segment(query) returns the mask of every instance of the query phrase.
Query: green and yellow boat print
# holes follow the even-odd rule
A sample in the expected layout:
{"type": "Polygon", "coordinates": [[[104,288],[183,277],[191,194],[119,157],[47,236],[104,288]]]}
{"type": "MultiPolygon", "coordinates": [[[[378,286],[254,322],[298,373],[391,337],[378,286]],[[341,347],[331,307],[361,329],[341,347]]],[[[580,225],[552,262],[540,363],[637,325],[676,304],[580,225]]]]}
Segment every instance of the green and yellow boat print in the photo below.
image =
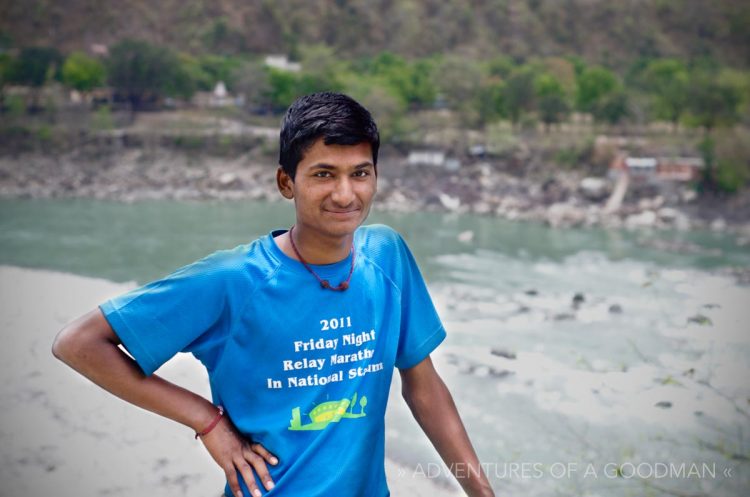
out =
{"type": "Polygon", "coordinates": [[[300,408],[296,407],[292,409],[292,417],[288,429],[295,431],[322,430],[331,423],[336,423],[345,418],[358,418],[366,416],[364,410],[367,404],[367,396],[362,396],[359,401],[360,413],[353,413],[353,408],[357,400],[357,393],[355,393],[351,400],[347,398],[334,401],[328,401],[315,406],[308,415],[312,422],[303,425],[301,421],[301,415],[300,408]]]}

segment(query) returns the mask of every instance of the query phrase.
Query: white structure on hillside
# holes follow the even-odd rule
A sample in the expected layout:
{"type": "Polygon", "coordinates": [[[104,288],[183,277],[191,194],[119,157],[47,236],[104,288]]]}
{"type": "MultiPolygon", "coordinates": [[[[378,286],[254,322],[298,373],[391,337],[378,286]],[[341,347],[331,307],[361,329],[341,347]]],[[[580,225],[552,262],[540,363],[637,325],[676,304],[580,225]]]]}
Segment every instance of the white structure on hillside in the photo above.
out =
{"type": "Polygon", "coordinates": [[[445,153],[440,151],[413,151],[409,153],[407,161],[409,165],[415,165],[444,166],[446,159],[445,153]]]}
{"type": "Polygon", "coordinates": [[[294,72],[299,72],[301,69],[301,64],[297,62],[290,62],[286,55],[267,55],[264,62],[266,66],[277,69],[285,71],[294,72]]]}

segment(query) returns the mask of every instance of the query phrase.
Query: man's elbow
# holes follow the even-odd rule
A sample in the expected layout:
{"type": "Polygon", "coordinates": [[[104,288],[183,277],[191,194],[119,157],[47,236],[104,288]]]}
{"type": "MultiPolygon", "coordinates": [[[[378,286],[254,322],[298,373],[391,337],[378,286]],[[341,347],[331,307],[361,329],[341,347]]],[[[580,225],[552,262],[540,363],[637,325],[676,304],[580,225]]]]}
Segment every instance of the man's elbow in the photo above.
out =
{"type": "Polygon", "coordinates": [[[59,331],[54,340],[52,346],[51,351],[54,357],[66,363],[69,363],[77,347],[76,344],[76,338],[77,332],[75,328],[70,325],[66,325],[63,329],[59,331]]]}

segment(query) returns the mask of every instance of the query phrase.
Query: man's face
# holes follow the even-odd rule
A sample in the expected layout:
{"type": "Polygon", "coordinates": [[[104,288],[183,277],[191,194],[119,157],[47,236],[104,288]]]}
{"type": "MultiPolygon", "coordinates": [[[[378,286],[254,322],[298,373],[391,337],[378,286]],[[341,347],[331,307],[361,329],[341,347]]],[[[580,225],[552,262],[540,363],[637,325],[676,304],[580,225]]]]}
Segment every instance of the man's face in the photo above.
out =
{"type": "Polygon", "coordinates": [[[280,169],[277,177],[280,191],[285,197],[295,199],[296,223],[301,230],[309,230],[323,236],[332,237],[341,237],[349,235],[363,222],[368,215],[371,203],[376,192],[376,177],[371,145],[367,142],[354,145],[327,145],[320,137],[307,151],[298,165],[294,181],[280,169]]]}

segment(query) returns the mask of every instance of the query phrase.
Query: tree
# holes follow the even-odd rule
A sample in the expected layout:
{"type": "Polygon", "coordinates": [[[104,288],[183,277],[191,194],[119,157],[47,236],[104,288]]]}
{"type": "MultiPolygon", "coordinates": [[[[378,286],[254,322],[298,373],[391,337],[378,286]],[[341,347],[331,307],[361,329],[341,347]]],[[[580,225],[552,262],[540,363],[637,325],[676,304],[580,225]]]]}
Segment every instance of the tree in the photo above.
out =
{"type": "Polygon", "coordinates": [[[431,61],[423,59],[415,62],[410,65],[408,85],[406,90],[405,95],[409,104],[421,107],[433,106],[437,96],[437,88],[433,80],[434,65],[431,61]]]}
{"type": "Polygon", "coordinates": [[[628,97],[617,76],[605,68],[598,66],[583,70],[577,80],[577,87],[576,102],[579,110],[591,113],[596,121],[615,124],[628,115],[628,97]]]}
{"type": "Polygon", "coordinates": [[[590,68],[584,69],[577,79],[577,91],[576,100],[577,108],[584,112],[593,112],[596,107],[606,95],[614,91],[618,88],[618,82],[616,76],[610,71],[602,67],[597,66],[590,68]]]}
{"type": "Polygon", "coordinates": [[[302,71],[298,74],[296,92],[296,96],[322,91],[341,91],[343,87],[339,76],[346,71],[346,65],[330,46],[319,44],[315,44],[302,47],[299,50],[301,55],[302,71]]]}
{"type": "Polygon", "coordinates": [[[644,71],[643,77],[646,90],[650,93],[653,100],[654,113],[657,118],[665,119],[676,125],[682,115],[686,109],[688,104],[689,75],[686,66],[680,61],[673,59],[663,59],[650,62],[644,71]]]}
{"type": "Polygon", "coordinates": [[[415,62],[409,62],[401,56],[388,52],[383,52],[366,63],[364,68],[367,73],[386,81],[400,98],[407,104],[413,107],[423,107],[433,105],[437,95],[437,89],[433,77],[433,62],[427,59],[422,59],[415,62]]]}
{"type": "Polygon", "coordinates": [[[201,68],[203,73],[206,74],[211,82],[211,90],[220,81],[225,82],[230,89],[233,89],[235,71],[244,64],[241,59],[234,57],[214,55],[209,54],[198,57],[198,63],[201,68]]]}
{"type": "Polygon", "coordinates": [[[28,47],[21,50],[18,56],[7,69],[7,82],[31,87],[31,102],[27,104],[30,109],[37,109],[40,89],[47,82],[55,79],[59,75],[62,57],[56,49],[47,47],[28,47]]]}
{"type": "Polygon", "coordinates": [[[214,77],[211,73],[206,70],[200,59],[189,54],[183,53],[178,55],[180,70],[190,83],[193,89],[199,91],[212,91],[219,80],[214,77]]]}
{"type": "Polygon", "coordinates": [[[559,80],[550,74],[539,74],[534,81],[534,87],[535,97],[540,118],[548,128],[552,124],[561,122],[569,112],[569,108],[563,87],[559,80]]]}
{"type": "Polygon", "coordinates": [[[721,130],[716,137],[716,160],[715,177],[717,186],[722,190],[731,193],[735,193],[746,187],[750,179],[750,137],[745,129],[737,127],[732,129],[721,130]]]}
{"type": "Polygon", "coordinates": [[[606,94],[601,98],[595,107],[592,112],[594,119],[599,122],[605,122],[609,124],[616,124],[629,115],[628,102],[628,97],[626,93],[623,89],[619,88],[606,94]]]}
{"type": "Polygon", "coordinates": [[[534,107],[534,82],[535,74],[531,68],[522,66],[511,73],[505,84],[503,95],[503,99],[509,118],[514,125],[518,123],[523,113],[531,111],[534,107]]]}
{"type": "Polygon", "coordinates": [[[441,61],[435,72],[435,83],[448,106],[459,114],[465,123],[475,123],[477,119],[475,103],[480,90],[480,83],[483,77],[479,64],[469,59],[456,56],[448,56],[441,61]]]}
{"type": "Polygon", "coordinates": [[[481,87],[477,100],[477,105],[480,124],[484,125],[499,119],[505,115],[506,111],[504,98],[505,84],[499,77],[490,77],[481,87]]]}
{"type": "Polygon", "coordinates": [[[739,90],[736,86],[721,80],[712,73],[700,71],[693,75],[688,92],[689,103],[688,107],[691,115],[691,123],[705,127],[709,132],[718,125],[732,125],[739,119],[738,108],[741,98],[739,90]]]}
{"type": "Polygon", "coordinates": [[[346,76],[345,87],[345,92],[353,97],[371,111],[378,125],[382,142],[396,143],[402,141],[406,135],[410,132],[409,123],[406,118],[406,105],[389,83],[385,79],[364,74],[350,73],[346,76]]]}
{"type": "Polygon", "coordinates": [[[4,90],[6,85],[9,83],[12,76],[12,71],[16,61],[7,53],[0,53],[0,110],[4,109],[5,99],[5,94],[4,90]]]}
{"type": "Polygon", "coordinates": [[[169,49],[152,45],[144,41],[136,40],[124,40],[112,46],[107,63],[109,83],[113,86],[118,94],[129,102],[133,110],[137,110],[147,103],[152,104],[158,101],[162,96],[172,96],[189,97],[194,90],[194,83],[183,68],[177,55],[169,49]]]}
{"type": "Polygon", "coordinates": [[[233,70],[231,78],[233,91],[245,97],[245,104],[248,109],[254,109],[258,111],[269,111],[273,110],[273,103],[271,100],[271,86],[269,80],[269,73],[266,69],[261,61],[246,61],[233,70]]]}
{"type": "Polygon", "coordinates": [[[106,75],[104,66],[101,62],[80,52],[73,52],[65,61],[62,68],[62,79],[64,84],[71,88],[84,92],[89,91],[104,84],[106,75]]]}
{"type": "Polygon", "coordinates": [[[48,81],[56,78],[59,72],[62,61],[62,56],[56,49],[47,47],[29,47],[21,50],[21,51],[15,62],[14,66],[11,72],[11,81],[18,84],[38,88],[44,85],[48,81]]]}

